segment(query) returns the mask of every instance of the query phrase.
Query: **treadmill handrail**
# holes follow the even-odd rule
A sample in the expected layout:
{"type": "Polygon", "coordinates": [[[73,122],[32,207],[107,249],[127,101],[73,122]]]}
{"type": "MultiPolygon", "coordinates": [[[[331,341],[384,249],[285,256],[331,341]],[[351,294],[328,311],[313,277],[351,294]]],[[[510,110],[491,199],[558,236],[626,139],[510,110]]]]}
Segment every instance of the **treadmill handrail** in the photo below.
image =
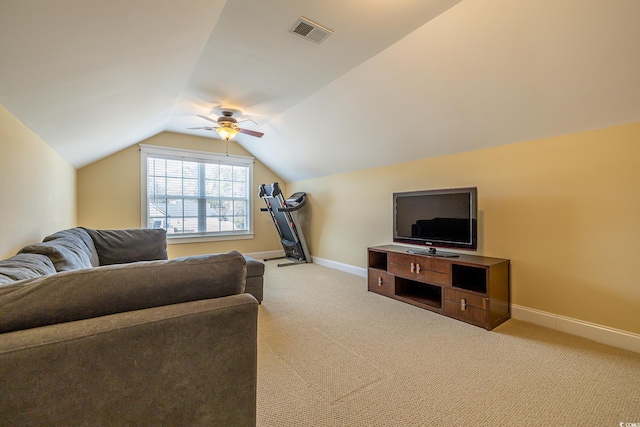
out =
{"type": "Polygon", "coordinates": [[[277,208],[277,211],[280,212],[292,212],[298,210],[303,207],[306,203],[306,196],[304,196],[301,202],[295,206],[283,208],[277,208]]]}

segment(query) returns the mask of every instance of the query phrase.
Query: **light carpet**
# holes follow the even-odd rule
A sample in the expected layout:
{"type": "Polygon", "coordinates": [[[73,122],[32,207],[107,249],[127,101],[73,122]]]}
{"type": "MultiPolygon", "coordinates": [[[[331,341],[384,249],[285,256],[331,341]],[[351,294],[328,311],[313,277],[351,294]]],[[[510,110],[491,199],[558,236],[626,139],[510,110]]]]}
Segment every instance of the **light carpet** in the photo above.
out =
{"type": "Polygon", "coordinates": [[[491,332],[369,292],[364,278],[314,264],[278,267],[276,260],[266,263],[263,304],[259,307],[258,344],[258,426],[354,426],[612,426],[635,423],[640,427],[640,354],[610,347],[578,337],[512,319],[491,332]]]}

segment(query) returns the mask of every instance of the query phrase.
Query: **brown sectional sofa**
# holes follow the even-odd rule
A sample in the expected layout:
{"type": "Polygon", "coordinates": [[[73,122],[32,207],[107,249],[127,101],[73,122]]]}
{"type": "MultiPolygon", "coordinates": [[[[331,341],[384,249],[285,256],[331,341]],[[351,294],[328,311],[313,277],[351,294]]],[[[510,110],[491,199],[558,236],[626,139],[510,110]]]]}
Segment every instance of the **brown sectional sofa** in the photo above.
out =
{"type": "Polygon", "coordinates": [[[74,228],[46,237],[42,243],[26,246],[14,257],[0,262],[0,420],[7,425],[85,425],[89,426],[126,425],[256,426],[257,335],[257,299],[247,291],[247,265],[252,264],[253,291],[261,300],[263,264],[235,252],[187,257],[167,260],[165,230],[97,230],[74,228]]]}

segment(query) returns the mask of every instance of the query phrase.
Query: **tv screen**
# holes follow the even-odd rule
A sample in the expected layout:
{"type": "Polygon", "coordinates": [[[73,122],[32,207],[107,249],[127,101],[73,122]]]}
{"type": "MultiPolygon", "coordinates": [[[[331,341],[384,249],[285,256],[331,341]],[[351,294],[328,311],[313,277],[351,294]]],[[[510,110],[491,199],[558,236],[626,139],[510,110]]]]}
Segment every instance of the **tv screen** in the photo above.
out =
{"type": "Polygon", "coordinates": [[[397,193],[393,193],[393,221],[394,225],[393,236],[394,242],[424,245],[435,247],[457,248],[473,250],[477,248],[477,188],[468,188],[429,190],[397,193]]]}

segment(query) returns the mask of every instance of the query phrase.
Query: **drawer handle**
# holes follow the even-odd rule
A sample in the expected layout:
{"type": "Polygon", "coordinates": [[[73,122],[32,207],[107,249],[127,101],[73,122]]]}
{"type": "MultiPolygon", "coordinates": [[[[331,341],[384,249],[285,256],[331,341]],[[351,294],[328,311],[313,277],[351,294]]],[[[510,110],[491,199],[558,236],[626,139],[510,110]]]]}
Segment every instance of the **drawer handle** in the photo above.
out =
{"type": "Polygon", "coordinates": [[[416,273],[419,274],[420,272],[420,265],[418,264],[416,264],[416,273]]]}
{"type": "Polygon", "coordinates": [[[410,266],[410,272],[412,272],[412,274],[415,270],[415,264],[412,262],[410,266]]]}
{"type": "Polygon", "coordinates": [[[378,277],[378,286],[382,286],[383,282],[381,277],[378,277]]]}
{"type": "Polygon", "coordinates": [[[461,310],[464,311],[466,310],[466,299],[462,298],[461,301],[460,306],[461,304],[461,310]]]}

